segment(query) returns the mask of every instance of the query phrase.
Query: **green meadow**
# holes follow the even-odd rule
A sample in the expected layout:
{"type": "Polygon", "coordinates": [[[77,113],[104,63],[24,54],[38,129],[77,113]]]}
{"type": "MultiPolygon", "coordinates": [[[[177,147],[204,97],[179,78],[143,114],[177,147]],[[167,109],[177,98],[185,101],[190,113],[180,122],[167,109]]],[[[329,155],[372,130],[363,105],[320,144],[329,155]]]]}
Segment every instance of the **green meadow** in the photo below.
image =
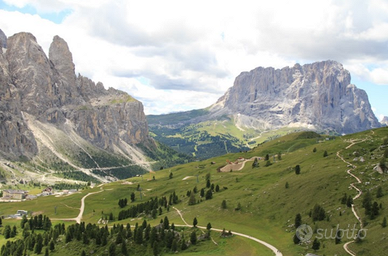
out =
{"type": "MultiPolygon", "coordinates": [[[[53,223],[75,223],[59,219],[74,218],[78,215],[82,197],[92,192],[100,192],[88,196],[85,200],[85,208],[82,220],[87,223],[96,223],[102,218],[115,217],[107,224],[110,226],[129,223],[134,226],[136,222],[140,224],[145,220],[152,225],[157,225],[166,215],[171,223],[182,225],[185,224],[172,206],[165,210],[156,219],[142,214],[135,218],[130,218],[118,221],[117,217],[120,211],[136,204],[145,202],[154,197],[167,197],[175,191],[180,201],[173,206],[180,210],[187,223],[192,224],[195,217],[199,226],[205,226],[209,223],[215,228],[246,234],[270,243],[277,248],[285,255],[304,255],[309,252],[321,255],[348,255],[343,248],[344,243],[353,239],[345,236],[336,244],[333,238],[320,239],[320,248],[314,253],[311,241],[298,245],[293,243],[295,217],[299,212],[303,223],[309,224],[316,233],[321,229],[329,233],[339,227],[345,230],[354,227],[361,228],[350,207],[340,203],[344,193],[353,197],[358,193],[349,186],[357,181],[346,172],[350,168],[337,155],[337,151],[347,161],[358,167],[351,172],[362,180],[362,184],[354,184],[364,192],[369,191],[373,200],[380,205],[379,214],[372,219],[365,215],[365,210],[362,206],[363,197],[353,201],[367,231],[365,239],[349,246],[358,255],[379,255],[388,249],[386,234],[388,229],[381,226],[383,218],[388,216],[388,203],[387,174],[379,174],[373,170],[374,166],[383,160],[388,134],[387,127],[355,134],[338,137],[320,136],[310,132],[302,132],[289,134],[264,143],[249,151],[225,155],[201,161],[188,163],[137,177],[106,184],[92,189],[84,189],[72,195],[61,197],[50,196],[18,203],[0,203],[0,215],[14,214],[20,209],[49,216],[53,223]],[[253,161],[247,161],[241,170],[223,173],[216,170],[238,159],[249,159],[253,157],[260,158],[258,167],[252,168],[253,161]],[[210,175],[210,184],[219,187],[219,191],[213,193],[212,199],[207,200],[200,196],[200,189],[207,191],[207,179],[210,175]],[[325,210],[325,220],[313,221],[310,213],[317,203],[325,210]],[[190,206],[188,192],[196,187],[198,191],[195,195],[196,204],[190,206]],[[120,209],[118,199],[128,198],[128,206],[120,209]],[[383,197],[376,198],[376,191],[380,185],[383,189],[383,197]],[[295,165],[300,165],[300,175],[295,173],[295,165]],[[130,202],[131,193],[135,193],[135,202],[130,202]],[[270,163],[269,167],[264,158],[268,153],[270,163]],[[352,142],[356,142],[353,146],[346,149],[352,142]],[[225,199],[226,207],[221,206],[225,199]],[[326,150],[328,157],[323,157],[326,150]],[[281,152],[281,160],[277,157],[281,152]]],[[[211,231],[211,235],[218,245],[209,240],[202,242],[179,254],[188,255],[274,255],[269,249],[251,240],[237,236],[221,238],[219,232],[211,231]]],[[[3,225],[19,225],[19,220],[3,219],[3,225]]],[[[64,255],[57,249],[49,255],[64,255]]],[[[6,243],[6,239],[0,234],[0,244],[6,243]]],[[[79,246],[70,244],[63,247],[79,246]]],[[[70,252],[68,248],[62,251],[70,252]]],[[[319,234],[314,233],[313,238],[319,234]]]]}

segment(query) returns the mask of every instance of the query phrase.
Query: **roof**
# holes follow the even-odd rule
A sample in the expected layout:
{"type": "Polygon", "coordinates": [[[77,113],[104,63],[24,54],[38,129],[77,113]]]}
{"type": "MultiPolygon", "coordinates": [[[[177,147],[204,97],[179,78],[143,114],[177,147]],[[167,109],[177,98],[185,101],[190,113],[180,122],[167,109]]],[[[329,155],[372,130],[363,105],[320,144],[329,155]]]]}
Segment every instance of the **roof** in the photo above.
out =
{"type": "Polygon", "coordinates": [[[8,189],[7,190],[3,190],[3,192],[6,192],[12,194],[24,194],[28,192],[23,190],[18,190],[8,189]]]}

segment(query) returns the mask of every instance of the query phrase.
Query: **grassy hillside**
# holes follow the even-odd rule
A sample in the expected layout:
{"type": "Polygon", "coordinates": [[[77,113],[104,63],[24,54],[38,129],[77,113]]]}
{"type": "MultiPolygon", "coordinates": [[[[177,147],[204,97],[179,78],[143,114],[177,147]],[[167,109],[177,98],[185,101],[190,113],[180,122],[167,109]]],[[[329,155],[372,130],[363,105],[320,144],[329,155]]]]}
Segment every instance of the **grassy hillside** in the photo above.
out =
{"type": "MultiPolygon", "coordinates": [[[[353,183],[366,194],[368,190],[373,201],[379,206],[378,213],[373,219],[366,215],[362,206],[363,196],[354,200],[355,210],[361,217],[367,236],[358,243],[353,243],[348,247],[358,255],[380,255],[388,250],[386,240],[387,228],[382,227],[383,218],[388,216],[388,201],[387,174],[380,174],[372,170],[380,162],[385,163],[384,156],[388,147],[388,128],[382,128],[340,137],[323,137],[316,134],[303,132],[290,134],[265,143],[249,151],[226,155],[198,162],[193,162],[123,181],[106,184],[102,186],[82,191],[78,194],[63,198],[48,197],[26,202],[0,204],[1,215],[12,214],[21,209],[45,214],[52,218],[73,218],[77,216],[81,198],[89,192],[102,191],[87,197],[85,210],[82,220],[88,223],[97,223],[99,219],[113,215],[115,219],[108,225],[129,223],[133,226],[146,220],[153,225],[157,225],[161,218],[168,217],[170,223],[184,224],[177,212],[171,207],[162,209],[162,213],[154,220],[151,215],[140,214],[136,217],[118,221],[119,212],[139,203],[143,203],[153,198],[169,197],[174,191],[178,197],[178,202],[172,206],[180,210],[185,220],[190,224],[197,218],[199,226],[205,226],[210,222],[213,228],[225,229],[250,235],[263,240],[275,246],[285,255],[303,255],[309,252],[314,253],[311,242],[295,245],[293,239],[295,232],[294,222],[297,214],[301,215],[302,222],[311,226],[314,231],[324,230],[328,236],[339,228],[345,230],[360,229],[360,225],[349,207],[340,202],[344,195],[354,197],[358,192],[349,185],[353,183]],[[216,170],[238,159],[249,159],[241,170],[223,173],[216,170]],[[310,214],[317,203],[324,209],[325,216],[324,220],[314,221],[310,214]],[[208,191],[207,177],[215,188],[211,199],[207,200],[200,196],[200,190],[208,191]],[[118,204],[118,199],[129,198],[133,191],[136,201],[121,209],[118,204]],[[192,192],[196,188],[195,205],[189,205],[188,191],[192,192]],[[357,184],[356,180],[347,173],[348,168],[361,180],[362,184],[357,184]],[[357,168],[354,169],[338,157],[337,153],[357,168]],[[252,167],[254,157],[260,158],[258,167],[252,167]],[[377,197],[378,187],[382,187],[382,197],[377,197]],[[300,166],[300,175],[295,174],[296,164],[300,166]],[[263,158],[269,154],[269,163],[263,158]],[[280,151],[281,159],[277,158],[280,151]],[[327,156],[323,157],[326,150],[327,156]]],[[[188,255],[274,255],[269,250],[257,243],[240,237],[222,238],[212,230],[213,237],[218,244],[217,246],[209,240],[189,249],[181,254],[188,255]]],[[[323,255],[348,255],[343,248],[345,242],[354,240],[345,235],[337,244],[333,238],[319,239],[320,247],[316,254],[323,255]]],[[[76,242],[63,247],[77,247],[76,242]]],[[[49,255],[63,255],[58,250],[49,255]]],[[[4,219],[3,225],[14,221],[4,219]]],[[[1,244],[6,242],[4,238],[0,238],[1,244]]],[[[317,237],[321,233],[314,233],[313,238],[317,237]]]]}

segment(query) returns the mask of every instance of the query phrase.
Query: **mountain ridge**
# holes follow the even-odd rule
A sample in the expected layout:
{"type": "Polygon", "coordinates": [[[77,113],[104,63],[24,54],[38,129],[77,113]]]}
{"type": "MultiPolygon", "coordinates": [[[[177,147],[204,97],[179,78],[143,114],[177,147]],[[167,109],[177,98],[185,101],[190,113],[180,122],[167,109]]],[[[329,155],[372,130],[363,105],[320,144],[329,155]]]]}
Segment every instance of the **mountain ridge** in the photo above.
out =
{"type": "MultiPolygon", "coordinates": [[[[193,141],[192,136],[186,132],[191,129],[193,134],[206,131],[213,136],[219,136],[226,141],[230,135],[236,139],[234,152],[245,149],[263,141],[277,137],[276,129],[282,134],[300,130],[312,130],[324,133],[337,134],[352,133],[382,126],[377,120],[371,108],[366,92],[350,83],[351,79],[350,74],[341,64],[335,61],[328,60],[304,65],[296,64],[292,67],[287,67],[280,69],[259,67],[247,72],[243,72],[236,77],[234,84],[217,102],[207,108],[179,113],[147,116],[151,132],[156,135],[155,138],[176,149],[193,141]],[[177,142],[177,137],[184,139],[177,142]],[[223,129],[226,125],[230,129],[223,129]]],[[[181,152],[199,155],[197,146],[194,146],[181,152]]],[[[207,156],[217,155],[228,153],[226,149],[207,156]]],[[[208,153],[204,152],[205,158],[208,153]]]]}
{"type": "Polygon", "coordinates": [[[57,171],[82,172],[103,182],[120,178],[125,178],[152,170],[150,161],[143,148],[158,157],[159,144],[150,137],[142,103],[124,92],[112,88],[106,89],[101,82],[96,83],[80,74],[76,75],[72,55],[66,42],[58,36],[54,37],[49,49],[48,58],[34,36],[30,33],[20,32],[8,38],[6,48],[0,55],[0,133],[2,138],[0,142],[0,170],[1,176],[21,177],[23,173],[32,178],[39,178],[42,171],[53,177],[57,171]],[[23,162],[24,167],[20,168],[16,164],[12,165],[8,161],[23,162]]]}
{"type": "Polygon", "coordinates": [[[235,80],[234,85],[209,109],[216,115],[230,114],[234,115],[238,114],[255,118],[256,123],[255,127],[264,129],[281,127],[287,125],[294,125],[312,127],[318,130],[333,130],[338,133],[352,133],[373,128],[381,127],[373,113],[366,93],[351,83],[350,73],[338,62],[329,60],[302,65],[296,64],[292,67],[287,67],[280,69],[258,67],[248,72],[242,72],[235,80]]]}

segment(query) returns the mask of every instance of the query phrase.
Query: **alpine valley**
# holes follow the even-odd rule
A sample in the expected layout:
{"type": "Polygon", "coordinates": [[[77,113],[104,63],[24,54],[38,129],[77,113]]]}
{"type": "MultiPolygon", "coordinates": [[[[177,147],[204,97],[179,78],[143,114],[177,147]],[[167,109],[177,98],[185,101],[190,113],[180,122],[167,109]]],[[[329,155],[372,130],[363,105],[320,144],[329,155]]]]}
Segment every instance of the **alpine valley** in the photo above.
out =
{"type": "Polygon", "coordinates": [[[231,88],[213,105],[205,109],[155,116],[145,116],[142,103],[122,91],[106,87],[76,73],[71,53],[66,42],[58,36],[54,37],[47,56],[31,33],[19,33],[7,38],[0,29],[0,194],[0,256],[25,255],[65,256],[70,255],[146,255],[184,255],[243,256],[385,255],[387,251],[388,181],[388,128],[381,125],[374,116],[366,93],[350,83],[350,74],[336,61],[326,61],[277,69],[260,67],[240,74],[231,88]]]}

